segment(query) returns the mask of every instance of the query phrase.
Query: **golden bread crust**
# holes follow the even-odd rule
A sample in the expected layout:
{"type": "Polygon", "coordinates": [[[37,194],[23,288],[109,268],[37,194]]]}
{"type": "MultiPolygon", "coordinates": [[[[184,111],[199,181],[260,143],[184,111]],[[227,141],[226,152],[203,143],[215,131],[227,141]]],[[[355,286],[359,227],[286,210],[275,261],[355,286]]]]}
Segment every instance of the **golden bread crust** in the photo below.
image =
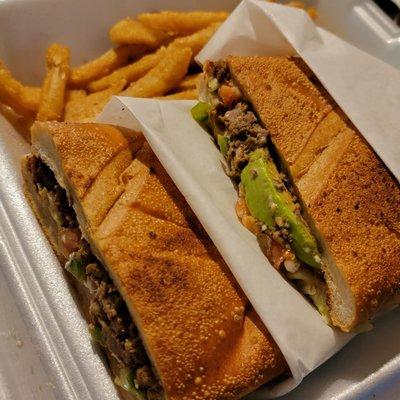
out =
{"type": "MultiPolygon", "coordinates": [[[[293,178],[297,181],[305,174],[316,159],[329,145],[333,140],[339,136],[343,136],[345,132],[352,132],[351,128],[348,127],[347,122],[343,114],[338,110],[332,110],[321,121],[313,132],[297,158],[290,168],[293,178]]],[[[338,140],[343,144],[343,139],[341,138],[338,140]]]]}
{"type": "MultiPolygon", "coordinates": [[[[341,326],[344,330],[349,330],[370,318],[387,302],[398,295],[400,288],[400,191],[398,185],[379,159],[363,140],[358,135],[353,140],[327,181],[325,187],[309,205],[309,212],[326,241],[338,267],[350,287],[356,302],[356,315],[349,326],[341,326]]],[[[333,321],[340,325],[341,321],[333,321]]]]}
{"type": "Polygon", "coordinates": [[[284,57],[240,57],[232,56],[227,59],[230,70],[247,98],[251,99],[251,103],[262,121],[266,123],[269,131],[277,147],[288,164],[292,164],[296,160],[312,133],[318,125],[332,109],[331,101],[323,96],[313,85],[296,62],[284,57]]]}
{"type": "Polygon", "coordinates": [[[329,284],[331,277],[327,277],[331,301],[333,322],[343,330],[348,331],[371,318],[386,304],[399,303],[400,277],[400,190],[398,183],[351,123],[301,60],[283,57],[228,57],[228,64],[233,75],[246,98],[252,103],[262,122],[270,132],[274,144],[283,158],[288,174],[292,176],[296,187],[315,226],[317,236],[321,237],[328,254],[332,257],[350,291],[351,302],[354,310],[347,320],[333,309],[334,290],[329,284]]]}
{"type": "Polygon", "coordinates": [[[64,171],[71,179],[72,192],[77,192],[85,220],[90,227],[91,239],[116,285],[125,299],[139,329],[144,342],[160,376],[168,399],[236,399],[287,370],[287,366],[281,352],[238,286],[228,268],[184,199],[146,143],[129,161],[125,153],[128,147],[117,129],[101,126],[51,123],[47,127],[54,140],[64,171]],[[96,166],[79,160],[67,148],[72,142],[76,148],[80,142],[86,148],[86,152],[78,151],[81,155],[91,154],[96,166]],[[92,145],[102,154],[93,156],[94,150],[87,148],[92,139],[93,127],[100,142],[92,145]],[[114,185],[116,189],[110,191],[107,185],[114,185]]]}
{"type": "Polygon", "coordinates": [[[44,122],[40,123],[36,123],[34,129],[42,130],[43,129],[51,132],[55,145],[59,153],[65,174],[74,188],[80,200],[92,184],[101,170],[107,165],[110,160],[123,149],[128,147],[129,143],[118,129],[110,125],[102,125],[91,123],[77,123],[65,122],[56,124],[51,122],[44,122]],[[69,130],[69,134],[64,133],[69,130]]]}
{"type": "MultiPolygon", "coordinates": [[[[127,183],[124,194],[120,197],[96,232],[95,239],[100,250],[108,265],[112,266],[112,273],[140,327],[143,337],[162,380],[169,399],[236,399],[284,371],[285,363],[276,345],[257,317],[217,251],[180,194],[158,161],[154,159],[143,168],[134,168],[142,175],[141,186],[137,186],[137,174],[131,185],[127,183]]],[[[150,158],[144,154],[139,153],[138,158],[150,158]]]]}
{"type": "Polygon", "coordinates": [[[123,185],[120,184],[119,179],[121,174],[130,164],[132,160],[132,156],[130,150],[124,147],[121,151],[110,159],[108,164],[98,173],[96,178],[86,192],[84,196],[81,200],[83,209],[85,210],[86,218],[90,226],[94,229],[101,223],[110,208],[115,202],[115,200],[123,193],[123,185]],[[94,203],[98,206],[93,207],[94,203]]]}

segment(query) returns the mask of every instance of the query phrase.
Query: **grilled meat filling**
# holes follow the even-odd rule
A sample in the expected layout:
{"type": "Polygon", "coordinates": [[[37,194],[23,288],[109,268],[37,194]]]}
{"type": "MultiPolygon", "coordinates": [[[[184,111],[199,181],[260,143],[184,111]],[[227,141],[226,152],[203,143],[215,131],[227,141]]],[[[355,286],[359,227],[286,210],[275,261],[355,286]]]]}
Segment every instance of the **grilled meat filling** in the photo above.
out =
{"type": "MultiPolygon", "coordinates": [[[[238,186],[239,198],[236,207],[237,214],[244,226],[256,235],[261,248],[273,266],[284,273],[287,279],[295,283],[303,293],[310,297],[326,320],[330,322],[326,297],[326,287],[321,269],[321,259],[316,243],[303,218],[300,205],[292,185],[280,165],[280,161],[269,137],[269,132],[260,123],[250,104],[244,99],[240,90],[232,79],[227,63],[223,61],[207,62],[204,67],[205,75],[203,108],[198,110],[197,120],[207,124],[211,130],[215,140],[226,160],[225,170],[227,174],[238,186]],[[263,176],[273,181],[273,189],[269,188],[267,193],[265,184],[259,187],[257,193],[263,190],[265,202],[257,203],[253,196],[252,211],[246,196],[251,182],[255,182],[259,173],[268,174],[263,176]],[[282,193],[282,201],[279,205],[273,201],[273,191],[282,193]],[[266,223],[267,215],[261,211],[269,207],[274,220],[266,223]],[[255,215],[264,215],[261,219],[255,215]],[[261,158],[263,164],[260,168],[261,158]],[[296,232],[296,227],[301,227],[296,232]],[[303,255],[299,250],[303,250],[303,255]]],[[[259,195],[258,202],[263,197],[259,195]]]]}
{"type": "Polygon", "coordinates": [[[210,119],[214,125],[219,125],[223,124],[227,130],[227,134],[229,139],[228,144],[228,150],[226,155],[227,165],[226,173],[237,182],[240,178],[240,173],[249,160],[249,154],[258,148],[267,146],[268,131],[260,126],[254,113],[249,108],[248,104],[240,100],[232,109],[227,109],[223,106],[216,107],[210,114],[210,119]]]}
{"type": "MultiPolygon", "coordinates": [[[[125,302],[118,291],[108,273],[92,252],[87,241],[79,233],[79,239],[70,253],[66,268],[89,292],[90,301],[89,312],[90,322],[89,329],[94,340],[107,349],[117,361],[121,370],[129,370],[130,374],[128,385],[124,384],[124,388],[133,393],[139,398],[145,398],[149,400],[159,400],[163,399],[162,388],[152,369],[151,364],[125,302]]],[[[75,212],[68,200],[66,192],[58,183],[53,172],[40,158],[33,156],[29,159],[28,167],[39,194],[45,188],[48,197],[52,199],[60,217],[58,221],[64,234],[66,229],[75,232],[79,227],[75,212]]]]}
{"type": "Polygon", "coordinates": [[[54,203],[58,210],[61,218],[61,226],[65,228],[78,228],[78,224],[73,207],[69,204],[65,190],[58,184],[54,174],[48,166],[37,157],[30,157],[28,167],[32,175],[34,183],[39,190],[44,188],[51,193],[54,199],[54,203]]]}
{"type": "Polygon", "coordinates": [[[224,131],[228,137],[227,145],[228,145],[226,157],[227,164],[226,173],[236,182],[240,181],[240,176],[241,172],[249,160],[250,153],[258,148],[267,147],[268,131],[260,125],[256,116],[248,104],[242,100],[240,92],[232,83],[230,73],[226,63],[222,62],[206,64],[206,74],[214,77],[208,84],[209,88],[214,89],[220,100],[210,112],[209,118],[214,134],[224,131]]]}

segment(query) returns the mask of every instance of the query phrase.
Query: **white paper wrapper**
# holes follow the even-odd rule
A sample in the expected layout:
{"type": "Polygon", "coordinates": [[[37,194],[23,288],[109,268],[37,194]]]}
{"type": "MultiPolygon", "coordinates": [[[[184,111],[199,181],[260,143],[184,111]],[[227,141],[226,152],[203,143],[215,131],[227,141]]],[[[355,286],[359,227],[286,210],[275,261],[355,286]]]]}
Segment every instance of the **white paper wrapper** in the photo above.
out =
{"type": "Polygon", "coordinates": [[[153,150],[186,199],[219,250],[242,288],[281,349],[290,367],[294,378],[287,381],[272,391],[271,395],[286,393],[298,384],[302,378],[336,352],[350,339],[350,335],[345,335],[327,326],[317,311],[294,289],[281,276],[270,264],[260,249],[255,236],[242,226],[235,215],[235,206],[237,194],[230,180],[225,174],[221,166],[221,155],[208,135],[191,117],[190,108],[196,103],[192,101],[163,101],[117,97],[112,100],[99,118],[100,122],[107,122],[143,131],[153,150]]]}
{"type": "Polygon", "coordinates": [[[300,55],[331,95],[363,135],[398,180],[400,180],[400,71],[358,49],[323,29],[315,26],[304,11],[262,1],[249,0],[241,3],[213,37],[197,58],[200,63],[208,59],[217,60],[229,55],[300,55]]]}
{"type": "MultiPolygon", "coordinates": [[[[195,103],[187,101],[164,101],[118,97],[109,103],[99,120],[143,131],[152,148],[204,226],[254,307],[280,347],[294,376],[271,389],[261,389],[253,397],[262,398],[284,394],[293,388],[309,373],[336,352],[351,339],[351,335],[342,333],[327,326],[314,308],[275,271],[261,251],[255,237],[240,224],[235,214],[236,192],[220,165],[221,156],[205,131],[191,118],[190,109],[195,103]]],[[[329,33],[315,26],[304,12],[261,1],[244,1],[233,13],[198,57],[201,62],[207,59],[220,59],[229,54],[254,55],[300,55],[306,62],[398,179],[400,175],[400,141],[395,139],[400,123],[400,75],[398,71],[351,46],[329,33]]]]}

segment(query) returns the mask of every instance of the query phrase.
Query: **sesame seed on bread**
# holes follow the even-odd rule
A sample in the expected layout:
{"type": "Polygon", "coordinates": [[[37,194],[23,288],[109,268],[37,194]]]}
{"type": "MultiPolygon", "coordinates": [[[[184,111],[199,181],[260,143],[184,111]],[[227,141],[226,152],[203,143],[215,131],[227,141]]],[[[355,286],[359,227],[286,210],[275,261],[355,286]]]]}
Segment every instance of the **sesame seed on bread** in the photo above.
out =
{"type": "MultiPolygon", "coordinates": [[[[50,164],[58,180],[68,191],[74,203],[80,225],[94,252],[105,266],[129,308],[149,356],[162,383],[166,398],[175,400],[194,399],[237,399],[286,371],[287,366],[282,354],[243,293],[222,258],[184,199],[147,144],[143,145],[139,151],[126,154],[130,147],[126,136],[118,128],[88,124],[62,124],[53,122],[35,125],[32,138],[35,152],[50,164]],[[68,147],[74,147],[80,156],[69,152],[68,147]],[[79,143],[85,147],[85,151],[76,149],[79,143]],[[91,140],[94,131],[99,143],[91,140]]],[[[136,142],[142,139],[132,133],[136,142]]],[[[46,223],[39,213],[42,225],[46,223]]]]}
{"type": "Polygon", "coordinates": [[[227,58],[230,71],[247,100],[251,102],[260,120],[269,131],[274,145],[288,174],[293,180],[295,188],[302,201],[305,215],[323,251],[325,277],[328,285],[329,301],[333,322],[343,330],[348,331],[373,318],[380,309],[400,303],[400,188],[398,183],[357,130],[339,108],[309,69],[299,58],[285,57],[232,57],[227,58]]]}

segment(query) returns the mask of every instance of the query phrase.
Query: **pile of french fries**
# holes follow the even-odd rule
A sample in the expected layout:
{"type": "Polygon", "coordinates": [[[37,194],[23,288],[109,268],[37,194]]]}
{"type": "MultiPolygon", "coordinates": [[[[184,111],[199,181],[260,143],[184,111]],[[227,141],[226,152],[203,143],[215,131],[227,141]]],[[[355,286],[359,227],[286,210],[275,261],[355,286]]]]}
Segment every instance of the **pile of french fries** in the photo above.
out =
{"type": "MultiPolygon", "coordinates": [[[[99,114],[112,96],[117,95],[148,98],[154,97],[164,99],[197,99],[200,68],[194,63],[194,58],[208,41],[229,14],[223,11],[217,12],[179,12],[163,11],[156,13],[142,13],[133,18],[129,17],[118,22],[109,30],[109,38],[115,46],[99,57],[77,67],[70,66],[70,51],[65,45],[53,44],[47,49],[46,58],[47,69],[45,78],[41,87],[26,86],[14,78],[4,64],[0,61],[0,102],[10,107],[19,115],[32,123],[35,119],[42,121],[91,121],[99,114]]],[[[288,5],[305,8],[300,1],[292,1],[288,5]]],[[[314,9],[309,9],[310,16],[315,17],[314,9]]]]}

